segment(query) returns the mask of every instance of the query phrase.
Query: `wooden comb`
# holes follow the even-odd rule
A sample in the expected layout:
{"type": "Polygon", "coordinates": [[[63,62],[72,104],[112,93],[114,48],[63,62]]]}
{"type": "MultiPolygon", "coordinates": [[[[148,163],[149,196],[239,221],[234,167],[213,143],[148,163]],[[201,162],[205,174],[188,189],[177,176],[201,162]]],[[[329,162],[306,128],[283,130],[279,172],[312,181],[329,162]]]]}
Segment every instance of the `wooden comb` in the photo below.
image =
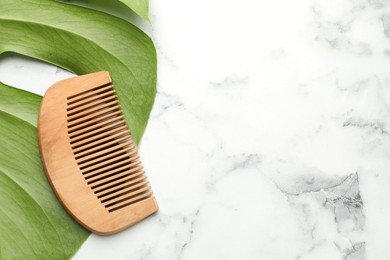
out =
{"type": "Polygon", "coordinates": [[[58,82],[48,89],[42,101],[39,114],[38,127],[39,142],[42,161],[48,179],[57,197],[64,207],[81,225],[95,233],[102,235],[108,235],[121,231],[159,210],[143,170],[136,147],[124,118],[108,72],[104,71],[68,79],[58,82]]]}

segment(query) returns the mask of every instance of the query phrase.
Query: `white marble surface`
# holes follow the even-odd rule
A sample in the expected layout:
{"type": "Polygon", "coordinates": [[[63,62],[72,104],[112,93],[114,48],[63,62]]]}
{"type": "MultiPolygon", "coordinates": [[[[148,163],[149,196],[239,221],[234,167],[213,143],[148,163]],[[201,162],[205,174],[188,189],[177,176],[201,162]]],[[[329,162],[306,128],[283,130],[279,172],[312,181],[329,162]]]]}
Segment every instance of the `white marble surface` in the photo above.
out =
{"type": "MultiPolygon", "coordinates": [[[[159,57],[158,95],[141,148],[141,155],[160,207],[158,214],[119,234],[109,237],[91,236],[73,259],[191,259],[337,260],[390,259],[390,0],[313,0],[293,1],[285,0],[263,1],[248,0],[236,1],[217,0],[213,1],[152,0],[151,5],[152,28],[142,25],[154,39],[159,57]]],[[[0,81],[42,94],[50,84],[69,75],[55,67],[9,56],[0,62],[0,81]]]]}

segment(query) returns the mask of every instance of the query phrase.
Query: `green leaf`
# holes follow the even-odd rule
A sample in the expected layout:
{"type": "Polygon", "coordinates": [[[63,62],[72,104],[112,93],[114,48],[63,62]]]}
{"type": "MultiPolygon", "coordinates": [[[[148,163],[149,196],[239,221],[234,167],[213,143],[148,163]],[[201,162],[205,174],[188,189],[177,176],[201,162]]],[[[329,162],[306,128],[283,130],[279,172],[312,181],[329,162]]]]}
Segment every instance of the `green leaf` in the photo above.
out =
{"type": "Polygon", "coordinates": [[[9,51],[32,57],[55,64],[77,74],[84,74],[108,69],[112,77],[124,115],[132,132],[135,142],[139,142],[145,129],[154,101],[156,90],[156,72],[157,66],[155,48],[150,38],[136,27],[124,20],[105,13],[74,5],[68,5],[52,0],[1,0],[0,5],[0,53],[9,51]]]}
{"type": "Polygon", "coordinates": [[[11,87],[0,83],[0,111],[7,112],[5,113],[11,114],[37,127],[37,117],[41,100],[43,98],[38,95],[33,94],[29,92],[11,87]]]}
{"type": "Polygon", "coordinates": [[[149,5],[148,0],[122,0],[124,1],[118,0],[111,1],[103,0],[58,0],[64,3],[76,5],[86,7],[95,10],[103,12],[119,17],[128,21],[133,22],[138,20],[137,18],[141,17],[150,22],[148,17],[148,13],[149,5]]]}
{"type": "Polygon", "coordinates": [[[40,103],[40,97],[33,94],[6,86],[0,83],[0,167],[0,259],[66,259],[71,257],[78,249],[89,235],[87,231],[79,226],[64,210],[54,195],[45,177],[40,161],[37,136],[37,128],[30,123],[35,123],[37,116],[37,109],[40,103]],[[34,109],[28,113],[29,108],[34,109]],[[19,104],[26,104],[25,107],[19,104]]]}
{"type": "Polygon", "coordinates": [[[149,0],[118,0],[120,1],[127,5],[130,8],[136,13],[146,20],[149,21],[149,15],[148,17],[149,11],[149,0]]]}
{"type": "MultiPolygon", "coordinates": [[[[145,129],[154,101],[156,90],[156,55],[154,46],[150,38],[136,27],[124,20],[105,13],[78,6],[69,5],[53,0],[1,0],[0,5],[0,53],[13,52],[39,59],[54,64],[77,74],[84,74],[104,70],[110,72],[124,114],[132,132],[134,140],[139,143],[145,129]]],[[[87,237],[89,233],[72,220],[59,204],[48,184],[41,165],[38,147],[36,123],[40,97],[36,95],[0,84],[0,259],[68,259],[75,253],[87,237]]]]}

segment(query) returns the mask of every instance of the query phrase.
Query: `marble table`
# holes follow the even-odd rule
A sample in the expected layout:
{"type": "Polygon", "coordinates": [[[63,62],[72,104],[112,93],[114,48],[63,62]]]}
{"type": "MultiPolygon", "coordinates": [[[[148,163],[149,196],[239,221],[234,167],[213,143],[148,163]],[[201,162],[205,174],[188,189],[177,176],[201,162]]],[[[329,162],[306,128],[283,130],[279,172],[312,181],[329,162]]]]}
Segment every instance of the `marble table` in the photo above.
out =
{"type": "MultiPolygon", "coordinates": [[[[153,0],[151,4],[152,27],[141,21],[136,21],[154,40],[158,54],[158,92],[154,108],[141,147],[141,156],[160,207],[159,212],[126,231],[110,237],[91,235],[73,259],[191,259],[328,260],[383,260],[390,259],[390,4],[387,0],[290,1],[286,0],[263,1],[247,0],[237,1],[221,0],[209,1],[153,0]]],[[[54,66],[9,54],[0,61],[0,81],[41,94],[54,82],[72,75],[54,66]]]]}

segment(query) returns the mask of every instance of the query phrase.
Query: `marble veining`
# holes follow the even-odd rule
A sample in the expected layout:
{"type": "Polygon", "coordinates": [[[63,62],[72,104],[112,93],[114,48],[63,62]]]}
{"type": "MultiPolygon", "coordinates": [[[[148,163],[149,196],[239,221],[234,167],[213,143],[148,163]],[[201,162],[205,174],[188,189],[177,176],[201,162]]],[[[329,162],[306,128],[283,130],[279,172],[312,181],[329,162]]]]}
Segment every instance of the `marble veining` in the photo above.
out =
{"type": "MultiPolygon", "coordinates": [[[[128,230],[111,237],[90,236],[73,259],[181,259],[215,259],[326,260],[330,259],[357,260],[390,260],[390,127],[390,0],[289,1],[285,0],[266,1],[192,1],[151,1],[152,28],[137,20],[154,40],[159,60],[158,89],[154,108],[141,147],[140,153],[160,208],[158,213],[128,230]]],[[[56,67],[8,54],[0,60],[0,81],[41,94],[54,82],[72,75],[56,67]]]]}
{"type": "MultiPolygon", "coordinates": [[[[335,181],[326,185],[331,180],[319,180],[315,177],[303,176],[294,187],[294,191],[290,192],[279,188],[286,195],[293,207],[298,208],[303,215],[304,224],[301,229],[312,239],[309,251],[310,252],[323,245],[326,241],[318,227],[322,223],[317,219],[313,219],[312,215],[318,208],[329,211],[334,219],[335,233],[333,243],[343,255],[343,259],[365,259],[365,243],[363,230],[364,230],[365,219],[363,202],[360,196],[358,174],[354,173],[349,175],[340,181],[335,181]]],[[[301,255],[295,259],[301,259],[301,255]]]]}

